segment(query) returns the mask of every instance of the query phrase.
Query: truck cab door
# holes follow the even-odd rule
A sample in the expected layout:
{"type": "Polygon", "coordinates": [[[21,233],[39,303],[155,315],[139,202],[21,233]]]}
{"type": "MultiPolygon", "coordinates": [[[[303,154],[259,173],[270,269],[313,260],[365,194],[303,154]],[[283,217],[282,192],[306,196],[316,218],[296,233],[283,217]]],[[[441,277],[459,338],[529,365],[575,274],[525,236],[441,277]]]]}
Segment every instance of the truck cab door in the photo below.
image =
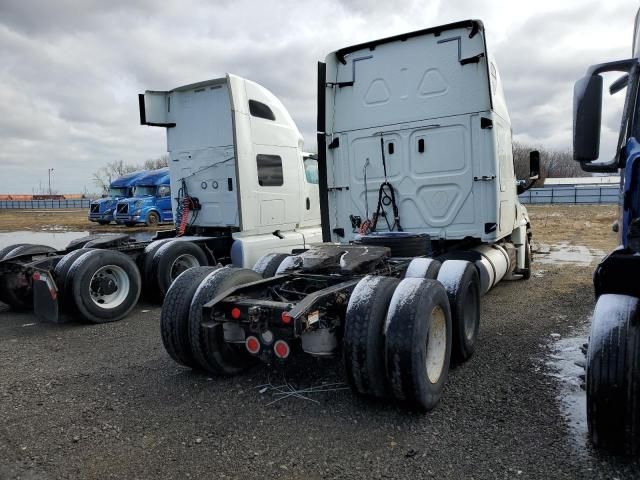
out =
{"type": "Polygon", "coordinates": [[[320,221],[319,191],[318,162],[317,158],[309,156],[303,156],[303,178],[301,194],[302,216],[302,221],[301,226],[306,226],[317,225],[320,221]]]}
{"type": "Polygon", "coordinates": [[[173,218],[172,213],[171,190],[169,185],[162,185],[158,187],[157,194],[156,205],[161,213],[161,221],[172,221],[173,218]]]}

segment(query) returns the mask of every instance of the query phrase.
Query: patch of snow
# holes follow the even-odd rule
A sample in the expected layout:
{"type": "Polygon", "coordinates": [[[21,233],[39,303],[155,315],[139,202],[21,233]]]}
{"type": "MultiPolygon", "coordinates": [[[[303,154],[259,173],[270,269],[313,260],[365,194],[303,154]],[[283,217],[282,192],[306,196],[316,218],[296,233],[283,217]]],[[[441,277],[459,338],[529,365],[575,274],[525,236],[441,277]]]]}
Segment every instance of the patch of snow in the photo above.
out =
{"type": "Polygon", "coordinates": [[[457,289],[469,262],[464,260],[447,260],[443,263],[438,275],[437,280],[441,282],[448,292],[455,292],[457,289]]]}
{"type": "Polygon", "coordinates": [[[563,241],[549,247],[548,251],[541,245],[536,253],[535,262],[546,264],[559,264],[557,263],[573,264],[581,266],[590,266],[594,261],[598,261],[605,256],[605,252],[599,249],[591,249],[585,246],[579,245],[572,245],[567,241],[563,241]]]}
{"type": "Polygon", "coordinates": [[[290,256],[284,259],[276,271],[275,275],[283,274],[287,270],[295,269],[301,267],[303,263],[302,257],[295,255],[297,256],[290,256]]]}
{"type": "Polygon", "coordinates": [[[254,264],[253,269],[255,271],[259,271],[259,272],[263,271],[266,266],[272,259],[278,253],[268,253],[259,258],[257,262],[254,264]]]}
{"type": "Polygon", "coordinates": [[[425,278],[428,269],[430,265],[434,260],[430,258],[415,258],[410,262],[405,274],[405,278],[425,278]]]}
{"type": "Polygon", "coordinates": [[[405,278],[397,286],[391,300],[384,326],[384,332],[387,332],[391,319],[395,314],[396,311],[404,306],[410,299],[414,297],[416,291],[424,281],[424,279],[414,278],[405,278]]]}
{"type": "Polygon", "coordinates": [[[363,303],[369,302],[381,277],[373,275],[367,275],[361,280],[357,284],[349,298],[348,309],[357,308],[363,303]]]}

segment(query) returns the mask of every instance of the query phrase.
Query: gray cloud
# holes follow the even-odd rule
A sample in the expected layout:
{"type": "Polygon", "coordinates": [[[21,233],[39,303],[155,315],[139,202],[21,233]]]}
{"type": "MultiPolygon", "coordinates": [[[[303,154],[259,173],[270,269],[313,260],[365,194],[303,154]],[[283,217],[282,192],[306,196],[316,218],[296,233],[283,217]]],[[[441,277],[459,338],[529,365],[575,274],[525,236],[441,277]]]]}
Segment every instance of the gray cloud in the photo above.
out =
{"type": "MultiPolygon", "coordinates": [[[[0,138],[0,192],[28,192],[46,177],[47,168],[54,167],[54,187],[64,191],[92,190],[91,173],[107,162],[120,159],[136,162],[163,154],[166,145],[163,129],[138,126],[136,94],[147,89],[167,89],[232,72],[259,82],[280,97],[300,127],[309,149],[315,148],[316,88],[316,62],[337,48],[367,40],[467,18],[482,18],[487,28],[489,47],[498,59],[517,139],[560,148],[569,146],[571,135],[571,94],[573,82],[582,75],[589,64],[629,56],[633,17],[632,8],[624,1],[586,3],[572,0],[560,6],[549,0],[542,0],[524,9],[519,2],[491,2],[490,6],[467,0],[452,2],[353,0],[317,2],[287,0],[280,2],[177,0],[154,2],[150,0],[76,1],[3,0],[0,4],[0,138]]],[[[605,110],[605,145],[614,143],[618,120],[615,107],[605,110]]],[[[610,104],[620,108],[618,97],[610,104]]]]}

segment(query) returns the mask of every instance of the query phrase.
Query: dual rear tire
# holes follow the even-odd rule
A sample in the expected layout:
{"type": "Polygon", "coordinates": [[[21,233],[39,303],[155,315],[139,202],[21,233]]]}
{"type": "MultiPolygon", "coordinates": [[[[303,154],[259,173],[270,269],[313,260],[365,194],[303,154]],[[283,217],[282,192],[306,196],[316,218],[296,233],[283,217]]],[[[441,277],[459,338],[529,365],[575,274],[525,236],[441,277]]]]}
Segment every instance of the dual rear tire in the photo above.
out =
{"type": "Polygon", "coordinates": [[[136,264],[125,254],[117,251],[96,249],[78,249],[64,256],[55,267],[54,273],[57,286],[62,293],[60,301],[62,311],[72,316],[77,316],[90,323],[105,323],[120,320],[130,313],[137,303],[141,290],[141,277],[136,264]]]}
{"type": "Polygon", "coordinates": [[[451,359],[467,360],[473,352],[479,326],[479,280],[472,264],[463,261],[464,267],[447,262],[434,264],[444,277],[456,277],[455,289],[432,278],[441,274],[427,264],[414,266],[413,271],[417,278],[408,276],[401,281],[391,277],[367,276],[357,284],[350,298],[346,314],[343,348],[346,377],[353,390],[362,395],[380,398],[391,397],[421,411],[429,411],[436,406],[441,396],[448,374],[451,359]],[[460,325],[475,320],[473,328],[463,329],[460,325]]]}
{"type": "Polygon", "coordinates": [[[214,267],[196,267],[185,272],[176,279],[167,292],[161,313],[160,323],[162,340],[166,350],[175,361],[184,366],[218,375],[230,376],[240,373],[252,364],[253,360],[243,347],[237,346],[225,342],[222,324],[203,327],[202,306],[220,293],[232,287],[255,281],[261,280],[262,276],[253,270],[229,267],[220,268],[214,267]]]}

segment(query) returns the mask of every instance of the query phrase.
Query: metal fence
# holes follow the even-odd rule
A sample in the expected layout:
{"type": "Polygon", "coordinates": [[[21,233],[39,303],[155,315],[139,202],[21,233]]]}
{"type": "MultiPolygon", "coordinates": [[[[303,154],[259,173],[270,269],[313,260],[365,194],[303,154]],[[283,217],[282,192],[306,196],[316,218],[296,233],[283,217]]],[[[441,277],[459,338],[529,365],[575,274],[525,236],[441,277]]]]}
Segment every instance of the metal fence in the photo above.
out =
{"type": "Polygon", "coordinates": [[[68,199],[64,200],[0,200],[0,209],[88,209],[90,205],[91,199],[68,199]]]}
{"type": "Polygon", "coordinates": [[[566,186],[535,188],[529,190],[519,196],[521,202],[525,204],[617,204],[619,197],[619,185],[608,185],[606,186],[566,186]]]}

